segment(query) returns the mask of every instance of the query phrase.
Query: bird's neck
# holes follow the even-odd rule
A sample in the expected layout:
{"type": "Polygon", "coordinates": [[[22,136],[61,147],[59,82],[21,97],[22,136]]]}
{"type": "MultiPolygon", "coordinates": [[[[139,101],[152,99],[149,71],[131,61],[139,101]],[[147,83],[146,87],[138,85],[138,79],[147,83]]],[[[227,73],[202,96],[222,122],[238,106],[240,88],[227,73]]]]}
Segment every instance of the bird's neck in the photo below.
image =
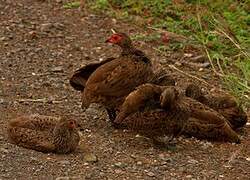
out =
{"type": "Polygon", "coordinates": [[[121,46],[122,52],[121,54],[124,55],[132,54],[136,52],[137,51],[138,51],[132,44],[131,45],[121,46]]]}

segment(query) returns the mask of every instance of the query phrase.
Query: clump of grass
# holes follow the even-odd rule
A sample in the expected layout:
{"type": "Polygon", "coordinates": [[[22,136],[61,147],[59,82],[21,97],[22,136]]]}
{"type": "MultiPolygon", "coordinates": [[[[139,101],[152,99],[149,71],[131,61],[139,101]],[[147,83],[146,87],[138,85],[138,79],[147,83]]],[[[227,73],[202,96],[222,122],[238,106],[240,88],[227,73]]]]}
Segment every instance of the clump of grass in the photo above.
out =
{"type": "MultiPolygon", "coordinates": [[[[139,0],[96,0],[94,1],[88,1],[89,6],[96,10],[113,15],[119,18],[126,18],[130,19],[134,16],[141,16],[144,21],[145,19],[145,27],[150,26],[154,28],[171,32],[187,37],[189,41],[189,45],[193,44],[204,51],[210,61],[214,73],[221,77],[226,87],[244,103],[249,106],[250,86],[250,61],[249,54],[250,34],[249,30],[250,20],[250,15],[248,12],[248,2],[230,0],[226,1],[213,1],[213,3],[208,0],[199,1],[195,0],[187,0],[182,2],[167,0],[139,0]]],[[[187,44],[179,42],[171,46],[159,45],[158,50],[162,52],[167,51],[173,51],[180,50],[187,44]]],[[[141,39],[148,41],[159,38],[159,34],[154,34],[151,36],[142,36],[138,35],[133,38],[141,39]]]]}
{"type": "Polygon", "coordinates": [[[79,8],[81,4],[80,5],[80,1],[76,1],[72,2],[69,2],[64,4],[63,7],[63,8],[68,9],[79,8]]]}

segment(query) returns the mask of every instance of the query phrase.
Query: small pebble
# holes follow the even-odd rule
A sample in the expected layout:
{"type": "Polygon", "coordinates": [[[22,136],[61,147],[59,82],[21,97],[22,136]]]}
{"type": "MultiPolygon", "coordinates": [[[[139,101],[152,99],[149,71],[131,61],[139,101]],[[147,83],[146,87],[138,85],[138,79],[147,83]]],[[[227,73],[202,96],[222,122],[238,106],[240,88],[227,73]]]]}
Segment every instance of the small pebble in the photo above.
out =
{"type": "Polygon", "coordinates": [[[156,175],[152,172],[148,172],[147,175],[151,177],[154,177],[156,175]]]}
{"type": "Polygon", "coordinates": [[[142,163],[143,162],[139,161],[138,160],[137,165],[142,165],[142,163]]]}
{"type": "Polygon", "coordinates": [[[188,163],[193,164],[199,163],[197,162],[199,161],[192,159],[188,160],[188,163]]]}
{"type": "Polygon", "coordinates": [[[70,162],[66,160],[63,160],[58,162],[61,164],[64,165],[69,165],[70,163],[70,162]]]}
{"type": "Polygon", "coordinates": [[[191,177],[192,179],[192,175],[187,175],[186,178],[190,179],[191,177]]]}
{"type": "Polygon", "coordinates": [[[123,171],[120,169],[116,169],[114,170],[116,174],[121,174],[123,171]]]}
{"type": "Polygon", "coordinates": [[[115,167],[122,168],[126,167],[127,165],[123,163],[119,162],[118,162],[114,164],[115,167]]]}
{"type": "Polygon", "coordinates": [[[95,154],[89,153],[84,155],[84,160],[88,162],[97,162],[98,161],[97,156],[93,155],[95,154]]]}
{"type": "Polygon", "coordinates": [[[177,66],[182,66],[182,63],[178,62],[173,63],[177,66]]]}
{"type": "Polygon", "coordinates": [[[53,72],[63,72],[63,67],[61,66],[57,66],[59,67],[55,67],[50,70],[53,72]]]}
{"type": "Polygon", "coordinates": [[[10,153],[9,152],[8,150],[4,148],[0,148],[0,152],[6,153],[10,153]]]}

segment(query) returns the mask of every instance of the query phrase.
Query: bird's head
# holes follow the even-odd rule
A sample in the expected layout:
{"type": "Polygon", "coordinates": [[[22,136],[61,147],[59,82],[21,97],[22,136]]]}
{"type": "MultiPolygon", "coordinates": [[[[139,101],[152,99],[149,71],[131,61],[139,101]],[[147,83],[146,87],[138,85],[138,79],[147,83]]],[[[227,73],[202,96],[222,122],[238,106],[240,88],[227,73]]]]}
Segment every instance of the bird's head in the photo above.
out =
{"type": "Polygon", "coordinates": [[[197,85],[192,83],[193,84],[189,84],[186,89],[185,91],[185,95],[188,97],[195,98],[193,99],[199,100],[202,96],[203,98],[203,93],[201,88],[197,85]]]}
{"type": "Polygon", "coordinates": [[[177,88],[171,87],[166,88],[161,94],[160,99],[160,104],[162,108],[171,108],[172,106],[175,102],[178,97],[179,93],[176,89],[177,88]]]}
{"type": "Polygon", "coordinates": [[[127,35],[124,33],[115,33],[113,34],[104,42],[108,43],[115,44],[123,48],[124,47],[128,47],[132,45],[132,42],[128,35],[127,35]]]}
{"type": "Polygon", "coordinates": [[[71,119],[72,120],[68,120],[67,123],[67,125],[69,129],[74,129],[78,126],[77,125],[76,121],[71,119]]]}

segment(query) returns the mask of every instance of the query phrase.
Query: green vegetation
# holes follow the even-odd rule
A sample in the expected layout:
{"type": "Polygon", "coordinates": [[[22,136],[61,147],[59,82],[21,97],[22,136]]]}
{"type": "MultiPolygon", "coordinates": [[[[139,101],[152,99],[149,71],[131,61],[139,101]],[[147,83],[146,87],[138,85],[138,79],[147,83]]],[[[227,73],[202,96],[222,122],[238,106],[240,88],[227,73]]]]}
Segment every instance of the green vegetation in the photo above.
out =
{"type": "Polygon", "coordinates": [[[250,107],[250,57],[249,53],[250,35],[250,13],[249,15],[250,8],[249,3],[242,1],[226,0],[228,1],[210,0],[139,0],[86,0],[87,6],[98,12],[104,13],[118,18],[130,20],[134,18],[139,17],[143,21],[146,28],[156,29],[156,33],[150,36],[138,34],[133,38],[149,41],[160,38],[160,33],[166,31],[171,32],[186,37],[188,41],[178,41],[165,45],[159,45],[158,50],[162,52],[171,50],[180,51],[191,44],[196,49],[202,49],[210,61],[213,72],[219,76],[223,81],[226,87],[246,105],[250,107]]]}
{"type": "Polygon", "coordinates": [[[74,2],[69,2],[64,4],[63,6],[65,9],[69,9],[76,8],[80,7],[80,1],[76,1],[74,2]]]}

